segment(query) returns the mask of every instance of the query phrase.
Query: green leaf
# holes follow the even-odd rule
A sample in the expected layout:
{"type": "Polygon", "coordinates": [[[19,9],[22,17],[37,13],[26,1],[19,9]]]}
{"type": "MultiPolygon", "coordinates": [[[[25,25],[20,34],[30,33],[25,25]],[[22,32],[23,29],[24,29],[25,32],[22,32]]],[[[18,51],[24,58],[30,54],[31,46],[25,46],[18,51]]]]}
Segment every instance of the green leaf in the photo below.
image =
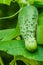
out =
{"type": "Polygon", "coordinates": [[[18,41],[16,40],[13,40],[9,41],[1,41],[0,44],[0,50],[3,51],[7,52],[9,54],[17,56],[19,55],[23,56],[28,59],[31,59],[39,61],[43,61],[43,47],[42,46],[38,46],[38,50],[36,52],[32,53],[31,53],[25,49],[25,44],[23,40],[18,41]]]}
{"type": "Polygon", "coordinates": [[[16,60],[21,60],[22,61],[27,65],[40,65],[38,64],[40,63],[35,60],[28,59],[22,56],[16,56],[16,60]]]}
{"type": "Polygon", "coordinates": [[[10,4],[12,0],[0,0],[0,3],[10,5],[10,4]]]}
{"type": "MultiPolygon", "coordinates": [[[[34,0],[33,4],[35,5],[33,6],[39,7],[39,8],[43,7],[43,0],[34,0]]],[[[43,9],[43,8],[42,8],[42,9],[43,9]]]]}
{"type": "Polygon", "coordinates": [[[3,41],[10,40],[14,38],[19,35],[20,35],[19,30],[15,28],[16,29],[10,29],[0,30],[0,40],[3,41]]]}

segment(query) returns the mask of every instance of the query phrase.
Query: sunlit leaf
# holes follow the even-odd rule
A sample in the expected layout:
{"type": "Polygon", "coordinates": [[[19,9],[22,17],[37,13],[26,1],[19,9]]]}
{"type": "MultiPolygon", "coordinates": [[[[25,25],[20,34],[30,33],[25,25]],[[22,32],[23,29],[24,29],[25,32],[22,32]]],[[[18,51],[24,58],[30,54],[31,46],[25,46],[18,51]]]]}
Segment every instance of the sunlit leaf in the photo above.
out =
{"type": "Polygon", "coordinates": [[[3,41],[10,40],[14,38],[19,35],[20,35],[19,30],[17,29],[7,29],[3,30],[0,30],[0,40],[3,41]]]}
{"type": "Polygon", "coordinates": [[[0,0],[0,3],[10,5],[10,4],[12,0],[0,0]]]}
{"type": "Polygon", "coordinates": [[[9,54],[17,56],[20,55],[26,57],[27,59],[31,59],[39,61],[43,61],[43,54],[42,50],[43,52],[43,47],[39,46],[37,51],[33,53],[30,52],[25,49],[25,45],[23,40],[18,41],[16,40],[12,40],[10,41],[6,41],[0,42],[0,50],[7,52],[9,54]]]}

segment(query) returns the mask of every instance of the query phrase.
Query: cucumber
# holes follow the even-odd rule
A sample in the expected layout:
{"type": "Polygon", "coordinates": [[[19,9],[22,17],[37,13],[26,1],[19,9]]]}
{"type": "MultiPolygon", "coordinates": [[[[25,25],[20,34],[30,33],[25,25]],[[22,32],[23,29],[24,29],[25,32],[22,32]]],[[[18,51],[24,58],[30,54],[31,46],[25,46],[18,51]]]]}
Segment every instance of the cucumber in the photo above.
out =
{"type": "Polygon", "coordinates": [[[29,50],[29,51],[33,51],[37,49],[37,43],[35,38],[35,34],[37,25],[38,13],[37,8],[33,6],[30,5],[28,6],[23,7],[18,16],[18,21],[20,29],[20,32],[25,42],[25,48],[29,50]]]}
{"type": "Polygon", "coordinates": [[[43,25],[38,25],[37,30],[36,36],[37,40],[38,45],[39,44],[43,44],[43,25]]]}

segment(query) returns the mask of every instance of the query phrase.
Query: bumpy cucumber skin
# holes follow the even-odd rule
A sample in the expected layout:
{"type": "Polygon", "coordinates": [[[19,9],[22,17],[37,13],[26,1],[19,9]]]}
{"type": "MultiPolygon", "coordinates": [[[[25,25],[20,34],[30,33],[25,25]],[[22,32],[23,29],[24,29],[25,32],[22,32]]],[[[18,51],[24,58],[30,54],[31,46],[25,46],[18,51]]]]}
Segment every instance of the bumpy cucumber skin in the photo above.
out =
{"type": "Polygon", "coordinates": [[[37,25],[38,13],[37,9],[33,6],[29,5],[30,6],[24,6],[26,7],[22,8],[21,12],[19,14],[18,18],[18,22],[20,27],[20,31],[22,36],[24,40],[27,41],[27,42],[25,42],[25,47],[30,51],[34,50],[32,51],[36,50],[37,46],[37,44],[35,38],[35,34],[37,25]],[[29,44],[33,44],[34,45],[29,45],[29,44]],[[32,42],[33,37],[34,39],[32,42]],[[26,43],[28,42],[28,44],[26,43]],[[35,41],[35,42],[34,43],[34,41],[35,41]],[[27,48],[27,46],[28,46],[28,47],[27,48]],[[35,48],[34,49],[34,47],[35,47],[35,48]],[[29,50],[29,48],[30,48],[30,49],[29,50]]]}

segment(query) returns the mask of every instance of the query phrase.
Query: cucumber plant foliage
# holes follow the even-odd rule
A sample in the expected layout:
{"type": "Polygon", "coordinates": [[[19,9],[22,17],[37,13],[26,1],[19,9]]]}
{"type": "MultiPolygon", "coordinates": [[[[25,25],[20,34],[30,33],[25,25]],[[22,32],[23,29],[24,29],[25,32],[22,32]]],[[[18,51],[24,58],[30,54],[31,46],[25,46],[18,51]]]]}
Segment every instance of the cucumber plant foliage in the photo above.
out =
{"type": "MultiPolygon", "coordinates": [[[[3,51],[7,53],[16,57],[15,59],[17,60],[18,59],[18,60],[21,60],[21,59],[24,60],[24,62],[26,62],[27,65],[28,65],[29,62],[30,61],[30,65],[33,65],[36,64],[36,65],[39,65],[37,61],[43,61],[43,52],[42,52],[43,51],[43,46],[38,46],[38,50],[35,52],[34,53],[31,53],[29,51],[25,49],[25,43],[24,40],[14,40],[15,37],[20,35],[19,25],[18,25],[18,13],[20,12],[20,10],[16,11],[17,13],[15,13],[11,15],[6,17],[2,17],[0,18],[0,22],[1,22],[1,20],[3,20],[6,19],[5,21],[7,20],[8,22],[9,20],[7,20],[7,19],[11,19],[12,18],[12,21],[14,16],[17,15],[17,20],[14,20],[14,24],[13,25],[15,26],[15,23],[17,21],[17,23],[16,23],[16,27],[13,28],[11,27],[10,29],[2,29],[2,30],[0,30],[0,51],[3,51]],[[35,63],[34,61],[36,61],[35,63]],[[32,61],[33,60],[33,61],[32,61]],[[31,64],[32,63],[32,64],[31,64]]],[[[6,5],[10,5],[10,4],[12,0],[0,0],[0,3],[6,4],[6,5]]],[[[3,24],[3,23],[0,23],[3,24]]],[[[13,2],[14,2],[14,1],[13,2]]],[[[11,64],[10,65],[11,65],[11,64]]]]}
{"type": "Polygon", "coordinates": [[[10,5],[10,4],[12,0],[0,0],[0,3],[10,5]]]}

